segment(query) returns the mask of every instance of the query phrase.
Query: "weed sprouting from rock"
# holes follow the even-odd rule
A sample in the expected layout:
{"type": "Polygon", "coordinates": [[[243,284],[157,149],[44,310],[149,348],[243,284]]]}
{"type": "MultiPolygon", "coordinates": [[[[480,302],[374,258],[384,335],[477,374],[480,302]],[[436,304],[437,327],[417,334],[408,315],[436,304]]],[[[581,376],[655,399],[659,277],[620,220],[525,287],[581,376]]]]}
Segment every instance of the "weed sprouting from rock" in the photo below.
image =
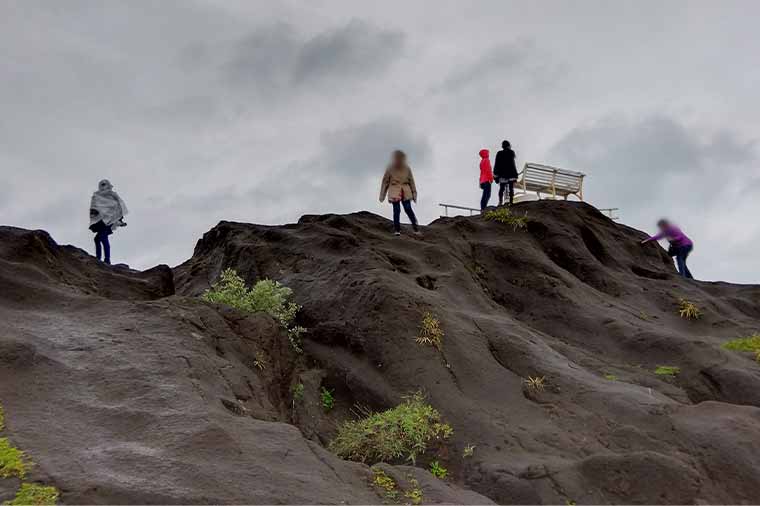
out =
{"type": "Polygon", "coordinates": [[[219,280],[208,290],[202,295],[202,299],[209,302],[225,304],[248,313],[259,312],[265,312],[277,319],[287,331],[290,342],[296,352],[301,353],[301,335],[305,332],[304,328],[294,324],[296,315],[302,307],[290,300],[292,296],[292,290],[275,281],[267,279],[258,281],[253,288],[248,289],[243,278],[239,276],[235,270],[227,268],[223,272],[219,280]]]}
{"type": "Polygon", "coordinates": [[[419,481],[410,476],[406,476],[410,484],[411,488],[405,492],[404,496],[414,505],[420,505],[423,501],[423,493],[419,485],[419,481]]]}
{"type": "Polygon", "coordinates": [[[31,483],[23,483],[13,500],[4,502],[3,504],[9,506],[47,505],[55,505],[59,496],[59,492],[55,487],[42,485],[31,483]]]}
{"type": "Polygon", "coordinates": [[[321,400],[321,404],[324,410],[328,412],[332,410],[334,406],[334,401],[335,403],[333,392],[325,387],[322,387],[320,396],[321,400]]]}
{"type": "Polygon", "coordinates": [[[27,472],[31,466],[31,462],[26,459],[24,452],[11,445],[8,439],[4,437],[0,439],[0,478],[12,478],[10,477],[24,478],[27,472]]]}
{"type": "Polygon", "coordinates": [[[685,299],[680,299],[679,304],[679,315],[683,318],[689,320],[695,320],[701,318],[702,314],[701,312],[695,304],[685,299]]]}
{"type": "Polygon", "coordinates": [[[382,495],[388,502],[396,502],[399,497],[399,493],[396,482],[381,469],[373,468],[373,479],[372,481],[375,486],[380,489],[382,495]]]}
{"type": "Polygon", "coordinates": [[[428,345],[433,346],[440,350],[442,346],[442,340],[444,333],[440,325],[440,321],[435,316],[429,312],[426,312],[423,317],[418,335],[416,338],[416,343],[423,345],[428,345]]]}
{"type": "Polygon", "coordinates": [[[303,383],[299,383],[295,385],[294,385],[292,389],[292,393],[293,399],[294,402],[303,400],[304,394],[304,387],[303,383]]]}
{"type": "Polygon", "coordinates": [[[529,376],[524,382],[527,388],[532,391],[537,392],[541,392],[545,390],[545,376],[537,377],[533,377],[529,376]]]}
{"type": "Polygon", "coordinates": [[[528,219],[527,211],[524,215],[517,215],[513,213],[509,207],[501,207],[494,210],[490,210],[485,212],[484,216],[486,220],[499,222],[510,226],[514,231],[526,228],[528,219]]]}
{"type": "Polygon", "coordinates": [[[732,339],[721,346],[725,349],[734,351],[755,352],[755,353],[760,352],[760,333],[754,333],[753,335],[743,338],[732,339]]]}
{"type": "Polygon", "coordinates": [[[448,472],[446,468],[440,465],[440,464],[437,460],[430,463],[429,470],[431,474],[442,480],[446,478],[448,474],[448,472]]]}
{"type": "Polygon", "coordinates": [[[3,407],[0,404],[0,431],[2,431],[5,427],[4,423],[5,423],[3,407]]]}
{"type": "Polygon", "coordinates": [[[405,398],[403,403],[396,407],[382,412],[372,413],[360,420],[346,422],[341,425],[335,438],[329,445],[329,449],[342,458],[363,462],[389,462],[404,459],[415,462],[417,456],[424,453],[432,442],[448,439],[454,431],[448,424],[442,423],[439,412],[426,403],[422,393],[417,393],[405,398]]]}
{"type": "Polygon", "coordinates": [[[654,373],[659,376],[663,376],[671,378],[677,376],[680,372],[680,367],[676,366],[659,366],[655,369],[654,373]]]}
{"type": "Polygon", "coordinates": [[[468,458],[473,457],[476,446],[471,444],[467,444],[464,448],[462,453],[462,457],[464,458],[468,458]]]}
{"type": "Polygon", "coordinates": [[[605,374],[604,377],[606,380],[611,381],[617,381],[618,379],[618,377],[616,375],[612,374],[605,374]]]}

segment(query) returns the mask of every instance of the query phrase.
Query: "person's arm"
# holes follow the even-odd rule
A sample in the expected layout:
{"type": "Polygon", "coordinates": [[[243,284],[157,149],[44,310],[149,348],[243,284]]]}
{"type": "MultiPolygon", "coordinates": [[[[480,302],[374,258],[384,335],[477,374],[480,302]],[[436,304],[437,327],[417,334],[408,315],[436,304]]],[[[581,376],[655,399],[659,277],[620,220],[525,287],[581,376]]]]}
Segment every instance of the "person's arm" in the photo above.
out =
{"type": "Polygon", "coordinates": [[[653,236],[651,236],[641,241],[642,244],[647,243],[653,241],[658,241],[664,237],[665,236],[665,232],[661,232],[653,236]]]}
{"type": "Polygon", "coordinates": [[[414,202],[416,203],[417,201],[417,191],[415,182],[411,168],[409,170],[409,184],[412,191],[412,197],[414,202]]]}
{"type": "Polygon", "coordinates": [[[381,183],[381,187],[379,199],[380,203],[384,201],[389,188],[390,182],[390,175],[389,170],[386,169],[386,171],[384,175],[381,183]]]}

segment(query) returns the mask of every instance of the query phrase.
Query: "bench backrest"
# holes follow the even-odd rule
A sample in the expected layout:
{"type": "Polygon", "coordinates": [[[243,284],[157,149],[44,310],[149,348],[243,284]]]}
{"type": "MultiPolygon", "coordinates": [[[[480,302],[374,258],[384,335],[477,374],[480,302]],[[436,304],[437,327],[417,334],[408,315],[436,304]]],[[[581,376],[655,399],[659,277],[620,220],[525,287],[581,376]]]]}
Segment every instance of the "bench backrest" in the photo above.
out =
{"type": "Polygon", "coordinates": [[[577,172],[545,165],[533,163],[526,163],[523,170],[520,183],[536,187],[542,187],[549,191],[553,188],[555,191],[563,193],[576,193],[581,191],[583,180],[585,174],[577,172]]]}

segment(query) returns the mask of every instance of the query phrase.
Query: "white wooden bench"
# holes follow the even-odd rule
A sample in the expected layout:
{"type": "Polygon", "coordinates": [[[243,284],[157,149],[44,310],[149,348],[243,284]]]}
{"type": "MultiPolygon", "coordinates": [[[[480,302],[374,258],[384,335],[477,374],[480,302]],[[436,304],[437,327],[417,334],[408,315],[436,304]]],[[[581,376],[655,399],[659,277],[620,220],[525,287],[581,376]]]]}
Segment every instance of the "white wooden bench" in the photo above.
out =
{"type": "Polygon", "coordinates": [[[526,163],[515,185],[516,189],[521,190],[524,196],[529,192],[535,192],[540,200],[543,193],[549,198],[555,199],[560,196],[567,200],[569,195],[576,195],[582,202],[583,198],[583,181],[585,174],[541,164],[531,163],[526,163]]]}

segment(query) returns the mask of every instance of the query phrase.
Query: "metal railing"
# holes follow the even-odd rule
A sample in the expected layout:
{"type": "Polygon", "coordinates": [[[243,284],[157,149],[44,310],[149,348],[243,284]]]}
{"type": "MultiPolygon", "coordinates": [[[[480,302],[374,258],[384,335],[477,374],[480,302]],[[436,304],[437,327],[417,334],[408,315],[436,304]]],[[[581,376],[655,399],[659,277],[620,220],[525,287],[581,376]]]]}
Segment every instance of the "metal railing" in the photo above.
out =
{"type": "Polygon", "coordinates": [[[618,220],[620,216],[616,216],[614,212],[619,211],[619,208],[596,208],[602,213],[607,215],[610,219],[614,220],[618,220]]]}
{"type": "Polygon", "coordinates": [[[469,215],[473,217],[473,213],[480,214],[480,209],[473,208],[443,203],[439,203],[439,206],[444,208],[445,215],[440,216],[443,217],[449,217],[448,208],[454,209],[463,210],[469,211],[469,215]]]}

